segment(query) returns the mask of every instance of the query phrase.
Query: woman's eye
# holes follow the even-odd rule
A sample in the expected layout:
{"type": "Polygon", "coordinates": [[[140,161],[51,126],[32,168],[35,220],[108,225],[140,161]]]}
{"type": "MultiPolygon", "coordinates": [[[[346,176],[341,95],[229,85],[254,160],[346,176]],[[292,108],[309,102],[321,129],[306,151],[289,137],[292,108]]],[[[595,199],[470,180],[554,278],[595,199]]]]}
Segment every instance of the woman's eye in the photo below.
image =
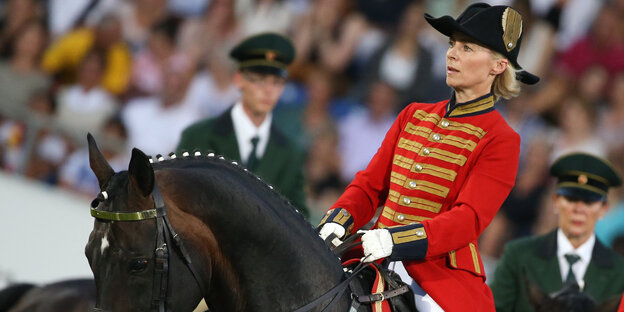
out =
{"type": "Polygon", "coordinates": [[[467,51],[471,51],[472,50],[470,46],[466,45],[464,45],[464,50],[467,51]]]}
{"type": "Polygon", "coordinates": [[[144,270],[147,267],[148,261],[149,263],[148,259],[132,259],[129,265],[129,271],[132,273],[137,273],[144,270]]]}
{"type": "Polygon", "coordinates": [[[449,46],[452,47],[453,47],[455,42],[453,41],[449,41],[449,46]]]}

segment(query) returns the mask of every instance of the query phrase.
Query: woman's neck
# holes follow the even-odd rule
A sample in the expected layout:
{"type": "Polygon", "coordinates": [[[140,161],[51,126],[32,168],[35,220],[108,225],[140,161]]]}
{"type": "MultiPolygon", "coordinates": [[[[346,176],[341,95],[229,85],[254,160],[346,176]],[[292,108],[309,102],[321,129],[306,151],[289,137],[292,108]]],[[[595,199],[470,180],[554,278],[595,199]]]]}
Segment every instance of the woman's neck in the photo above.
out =
{"type": "Polygon", "coordinates": [[[489,90],[485,91],[481,90],[480,91],[470,90],[455,90],[455,102],[458,103],[463,103],[471,101],[483,96],[489,93],[490,92],[489,90]]]}

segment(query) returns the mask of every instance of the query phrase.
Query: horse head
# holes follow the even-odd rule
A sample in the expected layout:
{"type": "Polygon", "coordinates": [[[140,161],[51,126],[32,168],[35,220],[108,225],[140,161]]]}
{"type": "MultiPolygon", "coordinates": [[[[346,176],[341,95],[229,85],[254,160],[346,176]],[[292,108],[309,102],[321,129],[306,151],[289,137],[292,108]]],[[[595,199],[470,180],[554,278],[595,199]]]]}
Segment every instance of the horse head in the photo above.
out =
{"type": "MultiPolygon", "coordinates": [[[[178,158],[171,154],[168,160],[157,156],[153,162],[141,151],[134,148],[127,171],[115,173],[99,151],[92,137],[88,135],[90,165],[98,180],[102,191],[92,206],[92,215],[96,218],[85,251],[96,281],[97,297],[96,311],[191,311],[203,296],[211,311],[293,311],[321,296],[345,277],[338,258],[332,253],[301,214],[270,186],[238,164],[212,154],[206,155],[185,153],[178,158]]],[[[349,293],[344,293],[334,301],[335,305],[326,311],[346,311],[350,303],[349,293]]]]}
{"type": "Polygon", "coordinates": [[[164,269],[162,260],[157,257],[158,252],[168,247],[170,254],[173,247],[157,245],[158,227],[156,218],[131,218],[133,212],[138,216],[143,212],[148,212],[154,208],[153,192],[155,184],[155,175],[148,157],[138,149],[133,149],[128,171],[115,173],[99,150],[92,136],[88,135],[90,165],[97,178],[102,191],[92,205],[102,216],[95,215],[94,228],[90,235],[85,252],[96,281],[97,297],[96,310],[127,311],[146,311],[155,310],[154,305],[165,304],[168,310],[175,306],[176,310],[191,311],[202,298],[200,288],[181,257],[173,256],[169,258],[164,269]],[[158,273],[167,275],[175,271],[176,279],[169,276],[159,277],[158,273]],[[164,302],[154,302],[154,298],[163,298],[164,302]],[[160,280],[155,283],[155,279],[165,280],[166,286],[160,280]],[[175,291],[176,296],[170,295],[175,291]]]}

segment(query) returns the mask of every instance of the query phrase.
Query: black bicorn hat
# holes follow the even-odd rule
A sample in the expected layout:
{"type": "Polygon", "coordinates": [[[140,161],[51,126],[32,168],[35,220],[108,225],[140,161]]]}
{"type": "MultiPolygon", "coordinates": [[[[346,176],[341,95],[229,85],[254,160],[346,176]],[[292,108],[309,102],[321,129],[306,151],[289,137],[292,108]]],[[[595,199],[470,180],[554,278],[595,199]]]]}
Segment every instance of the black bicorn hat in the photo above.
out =
{"type": "Polygon", "coordinates": [[[479,43],[505,56],[519,71],[516,75],[516,79],[526,84],[534,84],[539,81],[539,77],[526,71],[518,64],[517,59],[519,52],[522,39],[522,32],[523,28],[522,17],[516,10],[508,6],[491,6],[485,3],[475,3],[466,8],[466,10],[455,19],[449,15],[435,18],[428,14],[425,14],[425,18],[430,25],[443,34],[450,37],[455,32],[460,32],[470,37],[479,43]]]}
{"type": "Polygon", "coordinates": [[[560,157],[553,163],[550,169],[551,175],[557,177],[557,194],[577,198],[591,202],[605,200],[609,187],[621,186],[622,182],[621,178],[613,167],[608,161],[593,155],[582,153],[572,153],[560,157]]]}
{"type": "Polygon", "coordinates": [[[287,67],[293,62],[295,55],[295,49],[290,39],[278,33],[260,33],[246,38],[230,51],[230,56],[237,61],[239,70],[247,70],[264,73],[274,74],[280,76],[287,76],[287,67]]]}

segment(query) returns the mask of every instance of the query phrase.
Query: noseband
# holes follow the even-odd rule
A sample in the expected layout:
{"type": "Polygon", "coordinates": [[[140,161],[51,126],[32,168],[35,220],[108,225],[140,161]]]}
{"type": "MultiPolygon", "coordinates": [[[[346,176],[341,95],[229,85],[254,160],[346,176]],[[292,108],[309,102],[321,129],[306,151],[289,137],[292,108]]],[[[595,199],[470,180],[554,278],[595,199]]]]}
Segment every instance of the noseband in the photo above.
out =
{"type": "MultiPolygon", "coordinates": [[[[97,210],[97,203],[107,199],[106,192],[102,192],[100,196],[91,204],[91,215],[95,218],[100,220],[117,221],[123,222],[140,221],[151,219],[156,219],[157,225],[157,229],[156,248],[154,252],[155,263],[154,268],[154,276],[152,290],[151,311],[158,312],[165,312],[168,286],[169,260],[170,255],[168,246],[171,246],[172,239],[175,244],[177,250],[194,277],[202,292],[202,296],[207,294],[200,280],[198,272],[192,264],[190,257],[183,244],[180,238],[171,225],[166,213],[166,207],[155,180],[152,195],[154,203],[154,208],[148,210],[136,212],[114,212],[97,210]]],[[[96,307],[89,310],[92,312],[105,312],[105,310],[96,307]]]]}

